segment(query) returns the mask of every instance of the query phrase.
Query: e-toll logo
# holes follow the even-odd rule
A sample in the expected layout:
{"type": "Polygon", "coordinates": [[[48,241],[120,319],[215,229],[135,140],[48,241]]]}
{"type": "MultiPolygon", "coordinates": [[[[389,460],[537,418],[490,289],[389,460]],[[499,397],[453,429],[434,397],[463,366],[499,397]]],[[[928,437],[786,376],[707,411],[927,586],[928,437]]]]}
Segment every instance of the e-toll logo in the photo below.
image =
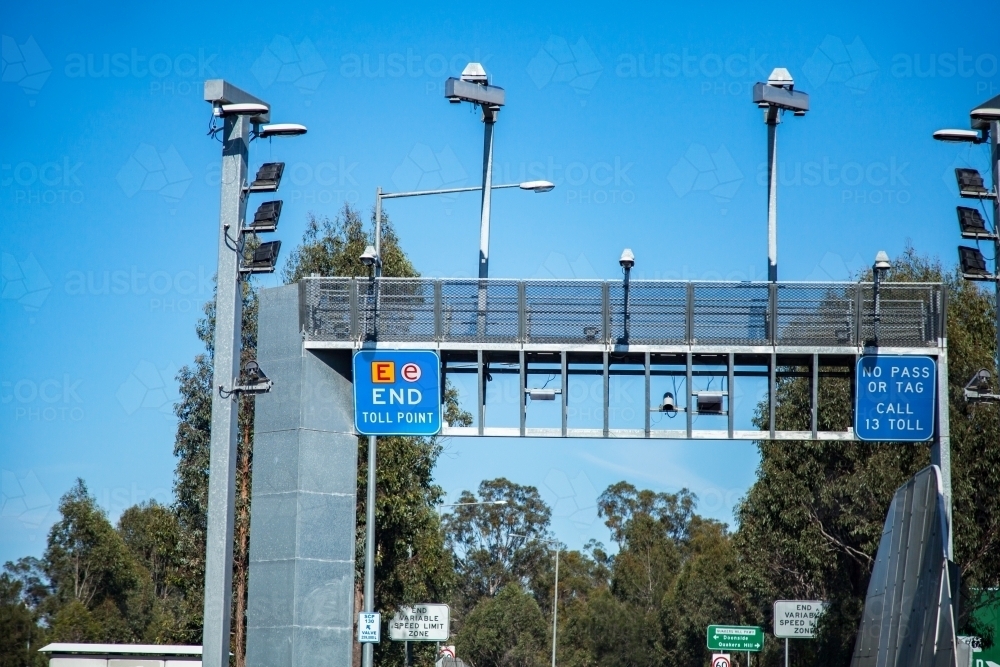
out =
{"type": "Polygon", "coordinates": [[[364,435],[397,435],[424,436],[437,434],[441,426],[441,413],[440,360],[437,352],[424,350],[367,350],[357,352],[354,357],[355,423],[357,432],[364,435]]]}

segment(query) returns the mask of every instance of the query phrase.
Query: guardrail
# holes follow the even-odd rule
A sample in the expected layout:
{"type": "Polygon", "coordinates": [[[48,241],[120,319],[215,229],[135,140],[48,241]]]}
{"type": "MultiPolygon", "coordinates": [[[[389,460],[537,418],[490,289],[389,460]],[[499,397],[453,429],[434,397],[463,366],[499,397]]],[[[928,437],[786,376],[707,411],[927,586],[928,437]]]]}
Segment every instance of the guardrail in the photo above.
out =
{"type": "MultiPolygon", "coordinates": [[[[307,340],[353,342],[425,342],[479,344],[621,345],[863,346],[874,338],[874,297],[872,283],[789,283],[633,281],[626,287],[622,281],[552,280],[345,278],[312,277],[300,280],[300,327],[307,340]]],[[[937,347],[944,331],[945,291],[940,283],[883,283],[880,287],[879,344],[888,347],[937,347]]]]}

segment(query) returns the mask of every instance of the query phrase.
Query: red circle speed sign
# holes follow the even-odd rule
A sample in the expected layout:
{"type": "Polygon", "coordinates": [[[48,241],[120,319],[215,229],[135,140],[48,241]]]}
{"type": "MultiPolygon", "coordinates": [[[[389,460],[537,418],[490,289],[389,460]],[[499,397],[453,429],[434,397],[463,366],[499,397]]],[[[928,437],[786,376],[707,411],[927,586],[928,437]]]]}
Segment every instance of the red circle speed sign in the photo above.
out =
{"type": "Polygon", "coordinates": [[[421,376],[421,368],[415,363],[410,362],[403,365],[401,369],[401,375],[404,380],[411,383],[419,380],[421,376]]]}

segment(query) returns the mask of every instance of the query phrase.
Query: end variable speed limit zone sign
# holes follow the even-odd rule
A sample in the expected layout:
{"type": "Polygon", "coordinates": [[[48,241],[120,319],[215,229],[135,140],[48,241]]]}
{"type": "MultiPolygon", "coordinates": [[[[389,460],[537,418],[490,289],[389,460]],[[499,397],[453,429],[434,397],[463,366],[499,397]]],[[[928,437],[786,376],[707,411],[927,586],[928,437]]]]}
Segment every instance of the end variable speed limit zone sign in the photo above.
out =
{"type": "Polygon", "coordinates": [[[764,641],[764,632],[762,628],[757,626],[741,626],[709,625],[707,632],[707,649],[723,651],[743,651],[758,652],[762,650],[764,641]]]}

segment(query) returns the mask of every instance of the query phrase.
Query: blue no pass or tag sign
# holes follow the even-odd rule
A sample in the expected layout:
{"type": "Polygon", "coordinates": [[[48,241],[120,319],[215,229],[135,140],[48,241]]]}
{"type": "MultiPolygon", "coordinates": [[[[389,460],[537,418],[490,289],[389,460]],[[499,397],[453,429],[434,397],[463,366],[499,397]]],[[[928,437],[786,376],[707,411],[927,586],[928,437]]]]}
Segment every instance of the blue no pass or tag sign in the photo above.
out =
{"type": "Polygon", "coordinates": [[[874,356],[865,356],[858,360],[856,372],[855,434],[860,440],[879,441],[907,441],[916,442],[928,440],[933,436],[934,426],[936,386],[936,363],[933,358],[920,356],[874,356]]]}
{"type": "Polygon", "coordinates": [[[437,434],[441,427],[441,410],[440,361],[437,352],[424,350],[363,350],[354,355],[355,426],[358,432],[364,435],[394,435],[425,436],[437,434]]]}

